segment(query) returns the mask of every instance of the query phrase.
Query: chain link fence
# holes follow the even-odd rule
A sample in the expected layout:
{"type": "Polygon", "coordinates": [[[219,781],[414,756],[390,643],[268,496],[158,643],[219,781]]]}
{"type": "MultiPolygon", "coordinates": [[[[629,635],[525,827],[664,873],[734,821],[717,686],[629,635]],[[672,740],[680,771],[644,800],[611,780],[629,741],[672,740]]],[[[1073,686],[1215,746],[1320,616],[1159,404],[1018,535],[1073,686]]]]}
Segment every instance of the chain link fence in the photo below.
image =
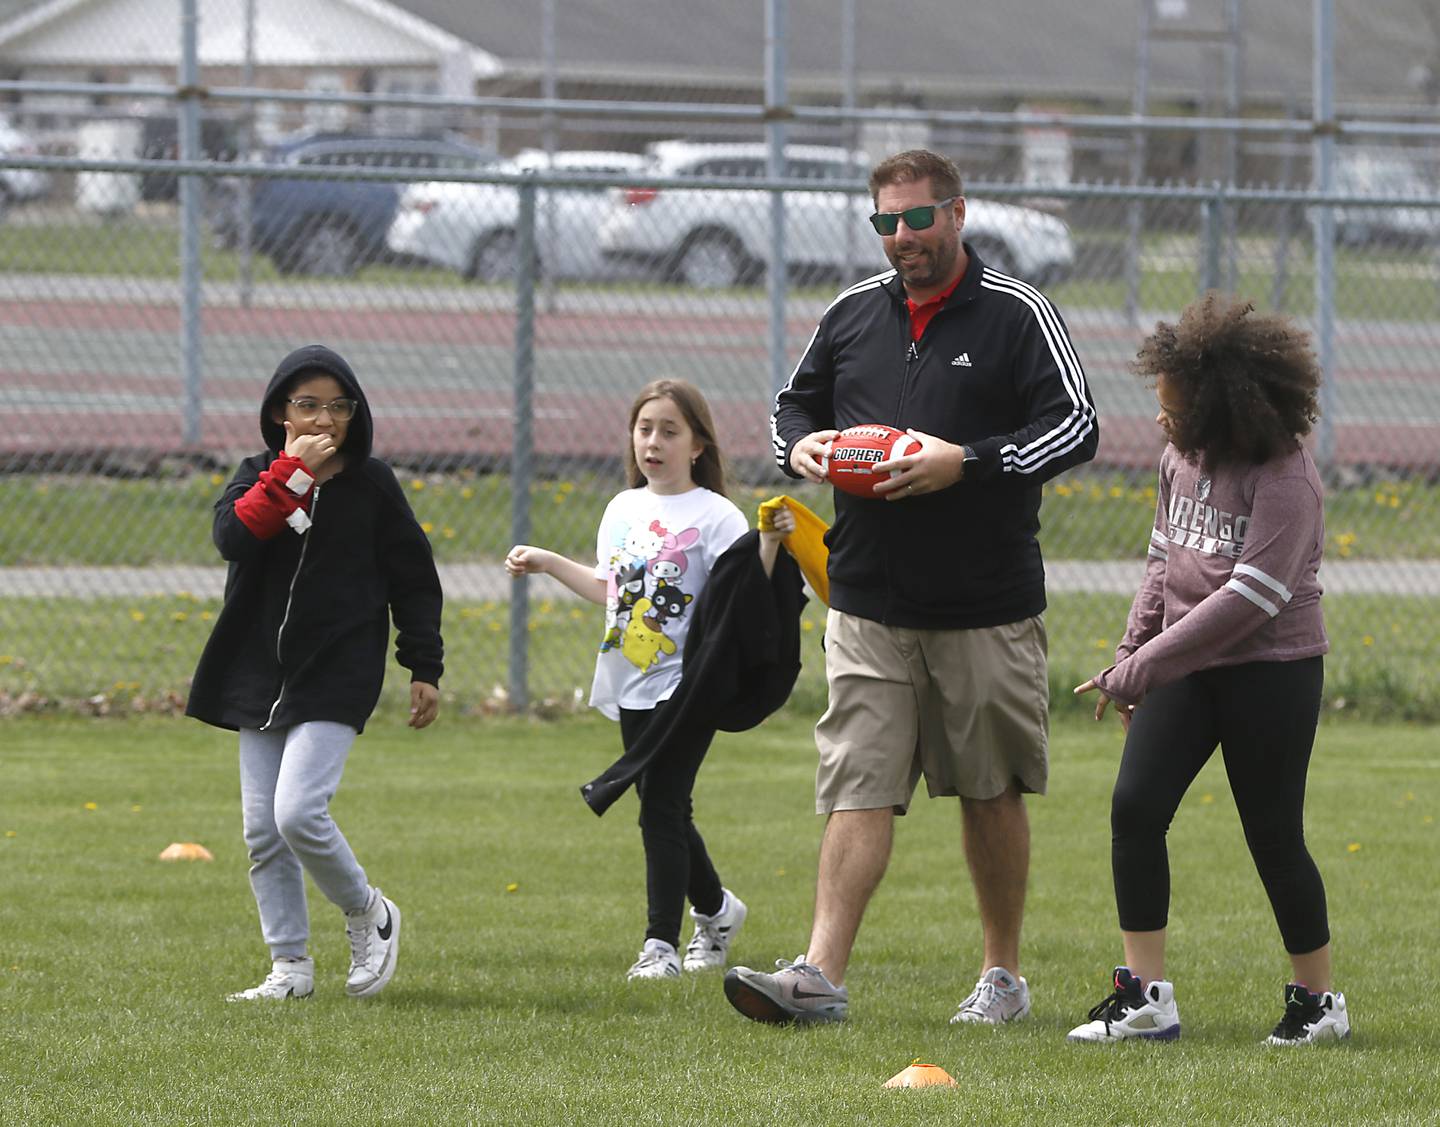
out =
{"type": "MultiPolygon", "coordinates": [[[[459,711],[566,710],[581,706],[600,633],[599,613],[541,578],[511,585],[499,562],[516,538],[588,559],[602,506],[618,488],[629,399],[646,381],[666,374],[695,381],[712,401],[741,509],[783,491],[828,514],[827,493],[782,478],[769,459],[769,401],[840,285],[884,267],[862,186],[868,160],[914,142],[952,154],[969,177],[967,238],[986,261],[1040,284],[1066,317],[1099,408],[1103,437],[1096,462],[1047,485],[1042,516],[1055,696],[1108,663],[1144,562],[1160,448],[1152,392],[1127,371],[1142,335],[1210,286],[1231,290],[1312,327],[1327,368],[1323,420],[1313,442],[1329,486],[1324,580],[1332,642],[1328,706],[1435,719],[1440,701],[1430,673],[1440,620],[1440,258],[1440,208],[1433,139],[1400,130],[1383,145],[1370,136],[1339,147],[1329,192],[1310,192],[1310,147],[1284,131],[1232,122],[1241,172],[1266,188],[1036,183],[1026,170],[1033,120],[1000,114],[929,119],[799,114],[775,177],[757,106],[691,121],[678,106],[604,118],[439,98],[427,88],[403,105],[309,89],[267,111],[248,100],[212,100],[199,123],[196,161],[157,163],[174,152],[172,89],[75,106],[59,94],[31,124],[53,143],[0,150],[0,492],[0,711],[65,704],[99,712],[177,708],[218,605],[224,574],[209,540],[211,506],[239,459],[259,449],[258,400],[278,359],[300,343],[325,342],[351,360],[375,408],[377,454],[393,463],[434,546],[446,588],[447,696],[459,711]],[[552,152],[516,149],[543,136],[552,152]]],[[[1082,147],[1100,162],[1132,154],[1133,133],[1113,122],[1085,132],[1082,147]]],[[[808,612],[803,694],[823,695],[818,614],[808,612]]],[[[1144,146],[1151,168],[1187,136],[1154,129],[1144,146]]]]}

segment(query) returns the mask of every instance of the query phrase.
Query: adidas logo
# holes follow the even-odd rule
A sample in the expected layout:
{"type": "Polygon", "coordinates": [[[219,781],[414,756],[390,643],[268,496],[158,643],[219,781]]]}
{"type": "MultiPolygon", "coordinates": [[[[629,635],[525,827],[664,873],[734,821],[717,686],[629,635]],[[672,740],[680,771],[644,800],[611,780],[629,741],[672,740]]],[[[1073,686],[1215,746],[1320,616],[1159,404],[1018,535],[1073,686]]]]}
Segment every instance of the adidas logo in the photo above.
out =
{"type": "Polygon", "coordinates": [[[952,359],[951,366],[958,366],[971,367],[972,363],[969,357],[968,352],[964,352],[952,359]]]}

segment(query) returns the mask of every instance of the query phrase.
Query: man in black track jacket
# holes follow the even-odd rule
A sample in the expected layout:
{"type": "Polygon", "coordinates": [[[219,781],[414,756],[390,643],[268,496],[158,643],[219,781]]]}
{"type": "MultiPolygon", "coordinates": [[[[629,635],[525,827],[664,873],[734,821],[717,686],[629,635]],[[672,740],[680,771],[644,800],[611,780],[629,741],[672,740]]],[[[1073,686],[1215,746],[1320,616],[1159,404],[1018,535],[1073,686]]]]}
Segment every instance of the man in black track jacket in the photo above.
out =
{"type": "Polygon", "coordinates": [[[922,774],[930,795],[961,797],[963,838],[981,918],[985,949],[980,979],[951,1021],[997,1024],[1029,1013],[1028,986],[1019,973],[1019,941],[1029,857],[1029,831],[1022,793],[1046,790],[1048,694],[1043,563],[1036,538],[1042,483],[1095,455],[1099,427],[1087,383],[1062,318],[1045,296],[1024,282],[988,268],[962,240],[965,206],[958,170],[948,159],[916,149],[884,160],[870,175],[875,225],[893,269],[852,286],[832,302],[777,402],[771,421],[776,460],[788,476],[822,482],[822,458],[839,429],[878,422],[910,432],[922,448],[876,468],[897,471],[872,500],[835,492],[836,520],[828,535],[831,602],[826,638],[829,707],[818,725],[817,812],[828,815],[819,864],[815,917],[806,956],[770,975],[736,967],[726,978],[726,994],[742,1013],[761,1021],[843,1020],[849,1006],[843,978],[864,911],[889,861],[895,812],[903,814],[922,774]]]}

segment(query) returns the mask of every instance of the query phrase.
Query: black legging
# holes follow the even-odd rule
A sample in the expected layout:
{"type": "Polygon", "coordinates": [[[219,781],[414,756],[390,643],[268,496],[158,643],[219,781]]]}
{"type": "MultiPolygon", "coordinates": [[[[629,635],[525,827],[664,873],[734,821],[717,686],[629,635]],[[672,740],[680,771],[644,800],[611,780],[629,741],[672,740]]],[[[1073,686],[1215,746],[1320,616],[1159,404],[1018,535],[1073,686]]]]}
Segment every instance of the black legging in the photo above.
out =
{"type": "MultiPolygon", "coordinates": [[[[711,731],[690,744],[664,746],[636,781],[640,804],[639,820],[646,859],[648,922],[646,936],[678,946],[685,899],[701,914],[714,915],[723,905],[723,887],[693,820],[691,795],[697,774],[715,734],[711,731]]],[[[627,752],[667,705],[663,703],[653,710],[620,710],[621,737],[627,752]]]]}
{"type": "Polygon", "coordinates": [[[1120,926],[1125,931],[1151,931],[1167,927],[1170,887],[1166,832],[1185,792],[1219,744],[1249,850],[1268,895],[1288,953],[1306,954],[1330,942],[1323,881],[1305,846],[1303,828],[1304,793],[1323,684],[1323,659],[1318,656],[1290,662],[1260,662],[1202,671],[1152,692],[1134,713],[1112,799],[1112,861],[1120,926]]]}

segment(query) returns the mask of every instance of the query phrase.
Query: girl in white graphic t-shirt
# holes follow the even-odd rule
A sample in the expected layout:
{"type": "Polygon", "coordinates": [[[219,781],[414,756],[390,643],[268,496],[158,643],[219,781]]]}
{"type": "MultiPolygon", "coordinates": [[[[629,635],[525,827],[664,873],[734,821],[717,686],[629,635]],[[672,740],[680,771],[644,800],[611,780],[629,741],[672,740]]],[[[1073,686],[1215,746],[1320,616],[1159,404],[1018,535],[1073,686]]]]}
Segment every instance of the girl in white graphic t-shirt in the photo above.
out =
{"type": "MultiPolygon", "coordinates": [[[[631,405],[626,463],[628,486],[608,504],[597,534],[597,563],[593,567],[536,546],[515,545],[506,556],[505,568],[512,577],[546,572],[582,597],[605,607],[605,630],[597,658],[590,704],[620,723],[623,743],[628,752],[655,723],[679,683],[690,604],[700,594],[718,557],[749,529],[745,518],[725,494],[724,466],[709,407],[699,390],[683,380],[661,379],[646,385],[631,405]]],[[[670,746],[642,772],[637,785],[646,862],[649,919],[644,946],[627,977],[637,979],[677,978],[683,966],[677,947],[686,896],[696,928],[682,960],[685,971],[724,966],[728,949],[746,916],[745,904],[722,885],[692,818],[691,792],[714,731],[685,746],[670,746]]],[[[795,524],[783,508],[776,517],[774,530],[761,532],[758,551],[768,575],[781,542],[795,524]]]]}

